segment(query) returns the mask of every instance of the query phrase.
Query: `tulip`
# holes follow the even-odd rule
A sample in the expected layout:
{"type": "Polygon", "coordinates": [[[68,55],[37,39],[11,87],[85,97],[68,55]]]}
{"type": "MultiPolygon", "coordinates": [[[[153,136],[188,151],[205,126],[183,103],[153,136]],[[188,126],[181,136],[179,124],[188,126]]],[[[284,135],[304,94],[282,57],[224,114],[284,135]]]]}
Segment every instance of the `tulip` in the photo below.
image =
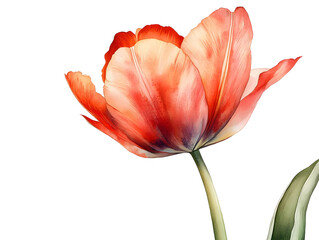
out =
{"type": "Polygon", "coordinates": [[[253,35],[250,21],[247,13],[244,8],[238,7],[234,12],[221,8],[202,20],[185,38],[181,36],[171,27],[163,27],[159,25],[149,25],[137,30],[135,34],[131,32],[121,32],[116,34],[109,50],[105,55],[105,64],[102,70],[102,79],[104,83],[104,97],[97,92],[89,76],[83,75],[79,72],[69,72],[66,76],[67,81],[74,95],[96,120],[84,116],[89,123],[121,144],[129,151],[142,157],[162,157],[185,152],[191,153],[196,163],[203,180],[209,201],[216,239],[227,239],[217,197],[205,164],[200,156],[199,149],[216,143],[225,140],[241,130],[246,124],[263,92],[270,86],[280,80],[295,64],[299,58],[283,60],[271,69],[251,69],[251,53],[250,48],[253,35]]]}

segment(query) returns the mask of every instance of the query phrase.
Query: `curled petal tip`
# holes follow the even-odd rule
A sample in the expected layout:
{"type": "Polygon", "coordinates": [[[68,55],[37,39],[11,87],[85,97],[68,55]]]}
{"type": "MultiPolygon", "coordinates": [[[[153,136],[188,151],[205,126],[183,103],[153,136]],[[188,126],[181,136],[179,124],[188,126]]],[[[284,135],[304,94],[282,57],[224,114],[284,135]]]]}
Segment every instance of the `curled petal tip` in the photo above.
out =
{"type": "Polygon", "coordinates": [[[300,59],[301,58],[303,57],[301,56],[298,57],[294,59],[290,59],[293,61],[294,61],[292,68],[300,59]]]}
{"type": "Polygon", "coordinates": [[[289,60],[287,61],[292,61],[296,63],[297,63],[302,56],[298,56],[300,57],[286,59],[285,59],[280,62],[286,61],[289,60]]]}
{"type": "Polygon", "coordinates": [[[70,71],[68,73],[64,74],[67,81],[70,82],[72,77],[78,76],[89,77],[88,75],[81,74],[83,73],[79,71],[74,72],[70,71]]]}
{"type": "Polygon", "coordinates": [[[242,10],[246,12],[247,12],[245,8],[243,6],[240,6],[236,7],[235,11],[242,10]]]}
{"type": "Polygon", "coordinates": [[[86,116],[82,114],[80,114],[84,119],[88,121],[89,118],[86,116]]]}
{"type": "Polygon", "coordinates": [[[65,75],[65,76],[76,75],[89,76],[84,74],[80,71],[78,71],[72,72],[74,71],[70,71],[66,74],[65,75]]]}

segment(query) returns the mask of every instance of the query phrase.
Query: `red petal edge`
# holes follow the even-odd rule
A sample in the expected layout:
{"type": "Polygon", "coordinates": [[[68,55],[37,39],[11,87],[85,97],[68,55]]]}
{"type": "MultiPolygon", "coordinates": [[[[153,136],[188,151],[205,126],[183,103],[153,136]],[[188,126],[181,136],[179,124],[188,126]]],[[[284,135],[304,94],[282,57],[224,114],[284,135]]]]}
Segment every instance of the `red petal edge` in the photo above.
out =
{"type": "Polygon", "coordinates": [[[130,31],[128,32],[121,32],[117,33],[114,37],[114,39],[110,46],[109,50],[105,55],[104,57],[106,62],[102,70],[102,78],[103,82],[105,82],[106,76],[106,70],[109,63],[112,57],[112,56],[119,48],[124,47],[130,47],[134,46],[137,41],[136,38],[135,34],[130,31]]]}

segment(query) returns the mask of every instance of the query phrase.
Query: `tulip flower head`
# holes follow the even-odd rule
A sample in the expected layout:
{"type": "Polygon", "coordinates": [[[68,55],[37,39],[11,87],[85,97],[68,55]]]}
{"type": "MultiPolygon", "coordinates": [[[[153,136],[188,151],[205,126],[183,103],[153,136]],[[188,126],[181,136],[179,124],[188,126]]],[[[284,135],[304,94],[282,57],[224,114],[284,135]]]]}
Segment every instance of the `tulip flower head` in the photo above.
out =
{"type": "Polygon", "coordinates": [[[245,126],[262,94],[267,88],[281,79],[295,64],[299,58],[283,60],[271,69],[251,69],[251,52],[250,48],[253,35],[251,24],[247,13],[244,8],[240,7],[233,12],[223,8],[219,9],[203,20],[184,38],[170,27],[163,27],[159,25],[149,25],[135,32],[121,32],[116,34],[109,50],[105,55],[105,64],[102,70],[102,79],[104,83],[104,96],[96,92],[95,88],[89,76],[83,75],[79,72],[70,72],[65,76],[72,91],[78,100],[92,115],[96,120],[84,116],[87,121],[101,131],[117,141],[134,154],[144,157],[161,157],[184,152],[192,152],[206,146],[211,145],[226,139],[238,132],[245,126]]]}

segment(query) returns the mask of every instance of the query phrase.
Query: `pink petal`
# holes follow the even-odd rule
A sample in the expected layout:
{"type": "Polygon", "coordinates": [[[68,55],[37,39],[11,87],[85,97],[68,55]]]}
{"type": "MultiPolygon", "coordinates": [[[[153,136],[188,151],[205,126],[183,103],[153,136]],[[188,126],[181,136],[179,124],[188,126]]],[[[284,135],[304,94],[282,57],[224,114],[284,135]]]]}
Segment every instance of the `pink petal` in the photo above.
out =
{"type": "Polygon", "coordinates": [[[233,116],[227,124],[215,138],[204,146],[213,144],[226,139],[230,137],[238,132],[245,126],[249,119],[255,107],[263,92],[269,87],[273,84],[280,80],[282,77],[288,73],[300,58],[295,59],[287,59],[282,61],[273,68],[269,70],[264,72],[260,68],[259,70],[255,70],[251,77],[251,82],[255,82],[258,78],[258,83],[252,92],[242,99],[236,111],[233,116]]]}
{"type": "Polygon", "coordinates": [[[114,37],[114,39],[110,46],[109,50],[105,55],[105,64],[102,70],[102,78],[103,82],[105,82],[106,72],[106,70],[110,60],[111,60],[112,56],[119,48],[124,47],[129,47],[134,46],[134,45],[136,42],[136,38],[135,34],[130,31],[128,32],[121,32],[117,33],[114,37]]]}
{"type": "Polygon", "coordinates": [[[184,40],[181,47],[190,58],[199,71],[202,79],[208,104],[209,113],[209,118],[206,130],[200,144],[210,140],[227,122],[233,114],[238,105],[249,78],[251,63],[251,57],[250,48],[252,37],[253,36],[250,21],[247,13],[244,8],[237,8],[233,13],[226,9],[220,9],[214,12],[208,17],[202,20],[202,22],[187,35],[184,40]]]}
{"type": "Polygon", "coordinates": [[[167,156],[167,153],[163,153],[156,151],[151,152],[144,150],[133,142],[128,139],[123,133],[116,129],[110,119],[110,116],[107,109],[107,105],[104,97],[95,91],[95,87],[91,81],[90,76],[83,75],[79,72],[69,72],[65,77],[73,93],[78,100],[98,121],[92,120],[85,116],[83,116],[89,123],[98,129],[111,137],[117,141],[130,151],[135,154],[144,157],[152,157],[167,156]]]}
{"type": "Polygon", "coordinates": [[[242,99],[244,98],[252,92],[256,87],[257,86],[260,73],[270,70],[266,68],[258,68],[256,69],[252,69],[250,73],[250,77],[245,89],[241,98],[242,99]]]}
{"type": "Polygon", "coordinates": [[[198,139],[206,125],[207,117],[207,106],[204,91],[198,71],[182,50],[172,44],[153,39],[140,40],[134,47],[128,48],[121,48],[114,54],[107,69],[104,93],[108,105],[108,109],[114,119],[115,124],[133,141],[141,145],[146,144],[157,151],[175,153],[186,151],[192,151],[198,139]]]}
{"type": "MultiPolygon", "coordinates": [[[[172,155],[168,153],[158,152],[159,151],[153,152],[153,153],[141,148],[129,140],[127,139],[124,140],[124,139],[116,135],[112,134],[111,134],[113,139],[120,143],[122,145],[129,151],[141,157],[149,158],[162,157],[172,155]]],[[[95,121],[83,115],[84,118],[93,126],[102,132],[108,135],[110,135],[110,130],[104,126],[104,125],[97,121],[95,121]]]]}
{"type": "Polygon", "coordinates": [[[162,41],[169,42],[179,47],[180,47],[183,40],[183,37],[178,34],[173,28],[169,27],[164,27],[157,25],[148,25],[141,29],[137,29],[136,34],[132,33],[131,31],[127,32],[120,32],[115,35],[113,41],[110,46],[109,51],[105,55],[105,64],[102,70],[102,79],[105,83],[106,71],[107,67],[113,55],[119,48],[124,47],[131,47],[135,45],[137,41],[145,39],[157,39],[162,41]]]}

